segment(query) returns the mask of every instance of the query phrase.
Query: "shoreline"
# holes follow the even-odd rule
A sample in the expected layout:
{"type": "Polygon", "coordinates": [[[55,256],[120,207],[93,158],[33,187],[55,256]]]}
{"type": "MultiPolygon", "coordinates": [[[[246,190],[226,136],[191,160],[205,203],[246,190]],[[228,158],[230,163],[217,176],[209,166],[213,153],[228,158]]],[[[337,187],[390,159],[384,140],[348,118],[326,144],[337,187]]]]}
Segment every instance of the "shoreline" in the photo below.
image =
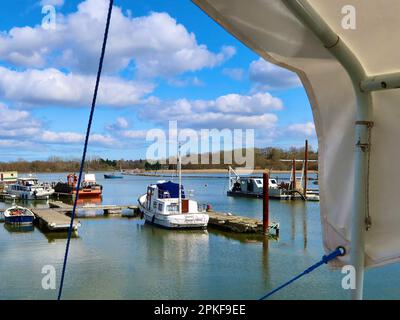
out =
{"type": "MultiPolygon", "coordinates": [[[[182,169],[182,173],[185,174],[204,173],[208,174],[223,173],[228,173],[228,169],[182,169]]],[[[275,170],[265,169],[243,170],[238,167],[235,171],[242,174],[251,173],[255,173],[257,174],[265,172],[278,173],[291,173],[291,170],[275,170]]],[[[72,172],[78,173],[79,171],[44,171],[28,172],[20,171],[17,173],[24,175],[46,174],[61,173],[74,173],[72,172]]],[[[177,170],[168,170],[146,171],[142,170],[136,174],[168,174],[175,173],[177,170]]],[[[85,172],[102,173],[122,173],[117,170],[85,170],[85,172]]],[[[317,170],[308,170],[308,173],[315,174],[319,171],[317,170]]],[[[127,172],[132,171],[136,169],[123,169],[127,172]]],[[[301,170],[297,169],[296,172],[301,172],[301,170]]]]}
{"type": "MultiPolygon", "coordinates": [[[[228,169],[182,169],[182,173],[185,174],[206,173],[206,174],[221,173],[228,173],[228,169]]],[[[251,173],[260,174],[264,172],[276,173],[280,174],[281,173],[290,173],[293,171],[289,170],[274,170],[264,169],[246,170],[242,170],[238,168],[235,171],[242,174],[251,173]]],[[[177,171],[175,170],[160,170],[156,171],[143,171],[137,174],[147,175],[154,174],[169,174],[174,173],[177,171]]],[[[316,170],[308,170],[308,173],[315,174],[319,171],[316,170]]],[[[301,172],[301,170],[296,170],[297,173],[301,172]]]]}

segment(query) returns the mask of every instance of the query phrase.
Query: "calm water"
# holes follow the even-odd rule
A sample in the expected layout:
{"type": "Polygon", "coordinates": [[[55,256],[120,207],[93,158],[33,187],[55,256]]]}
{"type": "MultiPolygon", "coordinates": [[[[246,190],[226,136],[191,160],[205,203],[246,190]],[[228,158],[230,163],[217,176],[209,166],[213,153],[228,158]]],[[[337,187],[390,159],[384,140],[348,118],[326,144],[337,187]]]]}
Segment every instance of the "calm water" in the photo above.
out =
{"type": "MultiPolygon", "coordinates": [[[[280,284],[318,260],[323,254],[318,203],[270,201],[271,220],[279,222],[281,227],[279,240],[260,241],[244,236],[212,231],[169,231],[150,226],[135,218],[117,217],[104,218],[95,212],[89,213],[90,217],[79,217],[82,224],[78,237],[72,239],[64,290],[64,299],[256,299],[267,291],[280,284]]],[[[42,277],[41,270],[44,265],[54,265],[59,278],[65,249],[66,235],[43,234],[36,226],[32,231],[18,232],[0,223],[0,299],[56,299],[56,290],[43,290],[41,286],[42,277]]],[[[257,199],[243,199],[226,197],[227,179],[188,178],[184,180],[186,190],[193,189],[195,198],[201,202],[211,203],[215,210],[253,217],[261,218],[262,201],[257,199]]],[[[348,294],[341,289],[342,274],[338,271],[331,271],[325,266],[275,295],[273,299],[346,299],[348,294]]],[[[127,176],[120,180],[103,180],[103,174],[97,173],[98,182],[104,185],[103,204],[135,204],[139,195],[145,192],[147,185],[159,178],[127,176]]],[[[400,268],[398,264],[367,271],[365,287],[366,298],[379,299],[396,299],[400,297],[400,268]]],[[[38,177],[44,181],[55,181],[66,178],[64,174],[43,174],[38,177]]],[[[10,206],[0,202],[0,208],[10,206]]],[[[36,203],[37,206],[46,206],[46,203],[36,203]]]]}

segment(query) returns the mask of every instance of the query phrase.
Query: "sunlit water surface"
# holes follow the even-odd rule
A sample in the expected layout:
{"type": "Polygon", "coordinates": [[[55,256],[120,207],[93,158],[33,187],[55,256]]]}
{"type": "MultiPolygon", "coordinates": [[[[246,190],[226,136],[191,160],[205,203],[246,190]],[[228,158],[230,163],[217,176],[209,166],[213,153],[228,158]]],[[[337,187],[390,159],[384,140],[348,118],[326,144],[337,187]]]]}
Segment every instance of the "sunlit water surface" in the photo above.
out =
{"type": "MultiPolygon", "coordinates": [[[[63,295],[64,299],[257,299],[269,290],[284,282],[320,259],[323,254],[319,210],[319,203],[305,202],[270,201],[271,220],[280,222],[280,240],[260,241],[251,237],[214,231],[169,231],[145,224],[140,219],[123,217],[102,217],[99,212],[86,213],[90,217],[79,217],[82,224],[78,236],[72,239],[63,295]]],[[[0,223],[0,299],[56,299],[57,290],[44,290],[41,284],[43,275],[41,271],[44,265],[54,265],[59,280],[66,244],[66,234],[44,234],[36,227],[31,230],[16,230],[0,223]]],[[[212,204],[215,210],[262,219],[262,201],[258,199],[230,198],[226,196],[227,178],[220,174],[184,179],[185,190],[194,190],[193,195],[199,202],[212,204]]],[[[323,266],[296,283],[276,294],[272,299],[347,299],[348,293],[341,288],[342,273],[323,266]]],[[[104,180],[102,173],[96,173],[98,182],[104,186],[103,204],[136,204],[138,196],[144,193],[148,184],[161,178],[133,176],[126,176],[122,179],[104,180]]],[[[365,296],[372,299],[396,299],[400,297],[400,267],[396,264],[368,271],[366,275],[365,296]]],[[[66,174],[38,174],[40,181],[56,181],[66,179],[66,174]]],[[[7,208],[11,204],[0,202],[0,208],[7,208]]],[[[46,207],[46,202],[28,204],[46,207]]]]}

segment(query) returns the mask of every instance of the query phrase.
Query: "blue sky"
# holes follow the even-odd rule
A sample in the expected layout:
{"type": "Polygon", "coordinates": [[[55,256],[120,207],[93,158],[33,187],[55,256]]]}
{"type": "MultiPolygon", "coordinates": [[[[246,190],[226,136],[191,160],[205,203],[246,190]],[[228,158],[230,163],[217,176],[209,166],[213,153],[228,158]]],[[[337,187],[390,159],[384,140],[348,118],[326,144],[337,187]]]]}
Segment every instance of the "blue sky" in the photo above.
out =
{"type": "MultiPolygon", "coordinates": [[[[189,0],[139,0],[135,1],[117,0],[114,7],[102,81],[93,125],[89,154],[118,159],[131,159],[144,158],[149,144],[146,140],[147,131],[155,128],[166,129],[170,120],[177,120],[179,129],[255,129],[255,145],[259,147],[272,146],[286,147],[303,145],[305,139],[309,139],[313,148],[317,147],[311,111],[305,92],[296,75],[264,61],[220,27],[189,0]]],[[[45,159],[50,156],[80,157],[83,137],[86,126],[104,27],[107,0],[37,0],[4,2],[0,16],[0,145],[0,161],[9,161],[18,158],[31,159],[45,159]],[[56,11],[55,29],[45,29],[42,25],[42,5],[53,5],[56,11]]]]}

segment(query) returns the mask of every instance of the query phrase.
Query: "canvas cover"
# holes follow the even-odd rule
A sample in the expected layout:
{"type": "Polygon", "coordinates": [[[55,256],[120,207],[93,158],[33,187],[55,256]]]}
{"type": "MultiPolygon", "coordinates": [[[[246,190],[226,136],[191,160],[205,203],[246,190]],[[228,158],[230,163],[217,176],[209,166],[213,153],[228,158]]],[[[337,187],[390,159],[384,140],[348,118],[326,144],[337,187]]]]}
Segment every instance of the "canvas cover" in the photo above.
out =
{"type": "MultiPolygon", "coordinates": [[[[289,10],[280,0],[192,0],[198,5],[211,17],[242,42],[267,60],[296,72],[299,76],[307,92],[311,105],[318,138],[320,202],[324,246],[326,251],[332,251],[339,245],[351,246],[350,232],[354,174],[355,124],[356,101],[350,78],[340,64],[320,42],[289,10]]],[[[400,89],[373,92],[374,127],[372,133],[372,143],[370,167],[370,196],[369,205],[372,222],[371,228],[366,234],[366,266],[372,267],[398,261],[400,257],[400,210],[397,202],[399,193],[400,173],[400,89]]],[[[309,0],[309,2],[328,24],[346,43],[356,55],[369,75],[400,72],[400,43],[398,30],[400,30],[400,0],[309,0]],[[343,14],[341,9],[349,4],[356,9],[356,29],[344,29],[342,25],[343,14]]],[[[341,260],[341,264],[348,264],[348,255],[341,260]]]]}
{"type": "MultiPolygon", "coordinates": [[[[157,186],[160,191],[169,193],[170,198],[179,198],[179,185],[180,184],[169,181],[168,182],[158,183],[157,186]]],[[[184,199],[185,198],[185,194],[183,188],[183,186],[181,186],[181,190],[182,190],[181,194],[181,198],[184,199]]],[[[159,196],[160,196],[162,199],[161,192],[159,196]]]]}

